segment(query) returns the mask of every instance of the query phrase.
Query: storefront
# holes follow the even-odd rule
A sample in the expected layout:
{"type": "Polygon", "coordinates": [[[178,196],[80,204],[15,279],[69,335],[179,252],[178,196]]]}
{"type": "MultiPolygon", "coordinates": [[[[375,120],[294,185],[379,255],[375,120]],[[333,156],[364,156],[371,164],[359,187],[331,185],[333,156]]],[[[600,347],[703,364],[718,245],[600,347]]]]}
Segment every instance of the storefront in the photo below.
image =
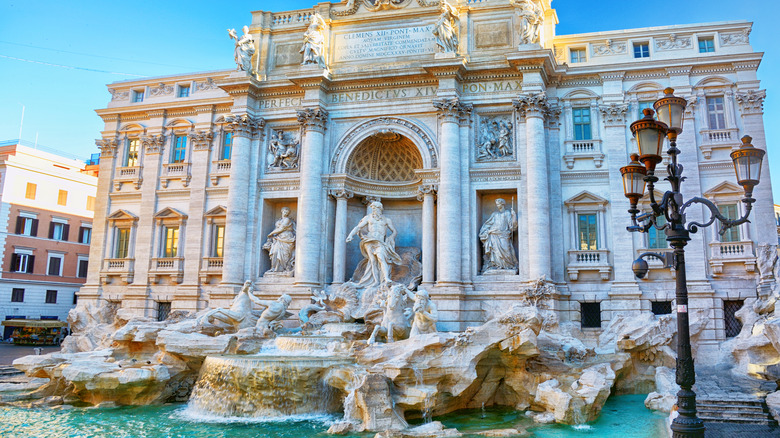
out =
{"type": "Polygon", "coordinates": [[[62,340],[67,335],[67,322],[63,321],[49,320],[35,320],[12,319],[2,321],[2,325],[5,326],[4,332],[8,333],[10,330],[10,335],[5,339],[12,339],[14,344],[23,345],[59,345],[62,340]]]}

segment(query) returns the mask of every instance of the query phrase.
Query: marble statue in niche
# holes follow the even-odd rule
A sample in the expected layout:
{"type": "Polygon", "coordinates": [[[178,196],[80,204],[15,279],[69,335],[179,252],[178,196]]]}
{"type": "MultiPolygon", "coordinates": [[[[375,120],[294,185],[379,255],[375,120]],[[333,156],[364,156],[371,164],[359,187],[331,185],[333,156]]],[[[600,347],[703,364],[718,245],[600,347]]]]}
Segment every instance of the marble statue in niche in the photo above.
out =
{"type": "Polygon", "coordinates": [[[518,267],[518,261],[512,241],[513,234],[518,228],[516,212],[512,206],[508,212],[506,208],[506,200],[499,198],[496,202],[497,211],[493,212],[490,217],[480,228],[479,237],[483,245],[484,256],[482,274],[516,274],[518,267]]]}
{"type": "Polygon", "coordinates": [[[288,207],[283,207],[281,210],[282,217],[276,221],[274,230],[269,233],[267,242],[263,245],[263,249],[268,250],[271,263],[271,268],[264,274],[291,276],[293,275],[295,260],[295,242],[296,240],[295,221],[290,217],[291,211],[288,207]]]}
{"type": "Polygon", "coordinates": [[[511,4],[516,8],[519,22],[519,29],[520,45],[535,44],[540,43],[540,32],[543,21],[543,11],[537,0],[511,0],[511,4]]]}
{"type": "Polygon", "coordinates": [[[310,25],[304,35],[304,42],[300,51],[303,55],[303,61],[302,65],[316,64],[321,68],[327,68],[325,57],[325,39],[324,35],[325,23],[322,17],[317,12],[312,16],[310,25]]]}
{"type": "Polygon", "coordinates": [[[268,148],[268,170],[289,170],[298,168],[300,142],[294,136],[294,134],[285,135],[284,131],[278,130],[272,133],[268,148]]]}
{"type": "Polygon", "coordinates": [[[477,146],[476,159],[479,161],[487,161],[499,159],[511,158],[514,154],[514,150],[512,136],[513,124],[505,117],[495,117],[491,119],[483,119],[481,130],[477,135],[477,146]]]}
{"type": "Polygon", "coordinates": [[[231,39],[235,40],[234,57],[237,67],[237,71],[245,71],[249,76],[254,76],[254,70],[252,66],[252,58],[255,52],[254,39],[249,33],[249,29],[247,25],[243,27],[243,35],[240,37],[237,36],[235,29],[228,29],[228,32],[231,39]]]}
{"type": "Polygon", "coordinates": [[[358,287],[367,287],[391,282],[390,274],[392,265],[398,265],[402,263],[402,258],[395,252],[395,239],[398,233],[391,220],[383,215],[383,205],[377,201],[373,201],[370,205],[371,212],[362,218],[359,223],[355,226],[346,238],[346,242],[350,242],[356,234],[360,236],[360,249],[368,264],[363,275],[356,283],[358,287]]]}
{"type": "Polygon", "coordinates": [[[436,38],[437,45],[446,53],[457,53],[458,49],[459,18],[456,9],[445,0],[442,0],[440,4],[441,6],[441,13],[437,21],[434,26],[433,34],[436,38]]]}

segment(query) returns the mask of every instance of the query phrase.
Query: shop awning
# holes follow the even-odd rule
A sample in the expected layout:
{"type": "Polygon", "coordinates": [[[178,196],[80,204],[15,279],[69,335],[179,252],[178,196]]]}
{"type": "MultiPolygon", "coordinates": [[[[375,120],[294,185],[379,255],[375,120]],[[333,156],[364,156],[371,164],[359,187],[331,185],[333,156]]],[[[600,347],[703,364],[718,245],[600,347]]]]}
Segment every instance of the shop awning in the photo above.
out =
{"type": "Polygon", "coordinates": [[[68,323],[64,321],[52,320],[37,320],[15,319],[8,320],[3,320],[2,323],[3,326],[16,327],[33,327],[54,328],[58,328],[67,327],[68,323]]]}

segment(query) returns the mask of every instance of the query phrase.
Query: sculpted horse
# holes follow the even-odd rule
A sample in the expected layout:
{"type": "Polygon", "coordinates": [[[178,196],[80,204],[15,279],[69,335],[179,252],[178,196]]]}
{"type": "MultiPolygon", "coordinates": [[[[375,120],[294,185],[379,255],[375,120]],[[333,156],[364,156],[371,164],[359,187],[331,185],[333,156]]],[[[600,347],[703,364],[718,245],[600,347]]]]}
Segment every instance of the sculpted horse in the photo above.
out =
{"type": "Polygon", "coordinates": [[[381,324],[375,327],[368,341],[369,344],[375,344],[378,336],[384,336],[387,343],[408,338],[410,333],[409,312],[407,308],[408,299],[412,301],[413,297],[407,289],[401,284],[396,284],[391,287],[385,302],[384,309],[384,313],[381,324]]]}

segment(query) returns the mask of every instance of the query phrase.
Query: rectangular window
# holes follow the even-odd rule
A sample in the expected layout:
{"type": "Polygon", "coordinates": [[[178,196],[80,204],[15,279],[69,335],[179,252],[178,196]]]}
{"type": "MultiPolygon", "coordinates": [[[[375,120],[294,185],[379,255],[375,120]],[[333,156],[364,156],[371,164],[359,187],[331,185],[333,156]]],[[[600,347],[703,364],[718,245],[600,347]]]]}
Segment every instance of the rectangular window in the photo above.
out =
{"type": "Polygon", "coordinates": [[[140,145],[140,139],[128,139],[124,164],[125,167],[134,167],[138,166],[138,162],[140,145]]]}
{"type": "Polygon", "coordinates": [[[66,206],[67,204],[67,200],[68,192],[65,190],[59,190],[58,193],[58,197],[57,204],[61,206],[66,206]]]}
{"type": "Polygon", "coordinates": [[[715,51],[714,40],[714,38],[699,38],[698,42],[699,46],[699,52],[702,53],[710,53],[715,51]]]}
{"type": "Polygon", "coordinates": [[[77,277],[80,278],[85,278],[87,277],[88,267],[88,260],[82,259],[81,258],[78,262],[78,266],[77,277]]]}
{"type": "Polygon", "coordinates": [[[634,58],[650,58],[649,43],[635,43],[633,47],[634,47],[634,58]]]}
{"type": "Polygon", "coordinates": [[[225,225],[215,225],[214,229],[214,233],[212,253],[212,257],[223,257],[223,252],[225,232],[225,225]]]}
{"type": "Polygon", "coordinates": [[[572,108],[573,119],[575,140],[588,140],[592,139],[591,124],[591,117],[590,108],[572,108]]]}
{"type": "Polygon", "coordinates": [[[118,228],[116,234],[116,247],[115,258],[121,259],[128,258],[129,248],[130,228],[118,228]]]}
{"type": "Polygon", "coordinates": [[[163,235],[164,239],[162,257],[176,257],[178,248],[179,228],[177,227],[163,227],[163,235]]]}
{"type": "MultiPolygon", "coordinates": [[[[656,227],[651,227],[648,231],[648,249],[662,249],[668,247],[668,243],[664,232],[655,228],[656,227]]],[[[664,225],[666,222],[665,216],[657,216],[656,221],[657,225],[660,226],[664,225]]]]}
{"type": "Polygon", "coordinates": [[[180,85],[178,89],[178,97],[182,98],[185,97],[189,97],[190,91],[190,87],[186,85],[180,85]]]}
{"type": "Polygon", "coordinates": [[[26,290],[19,288],[12,288],[11,302],[24,302],[24,291],[26,290]]]}
{"type": "Polygon", "coordinates": [[[133,98],[133,102],[142,102],[144,99],[144,91],[142,90],[133,90],[132,93],[133,98]]]}
{"type": "Polygon", "coordinates": [[[24,253],[14,253],[11,257],[11,268],[12,272],[23,273],[33,273],[34,261],[34,257],[32,254],[24,253]]]}
{"type": "Polygon", "coordinates": [[[46,293],[45,303],[48,304],[56,304],[57,302],[57,290],[47,290],[46,293]]]}
{"type": "Polygon", "coordinates": [[[656,315],[663,315],[672,313],[672,305],[671,301],[651,301],[651,307],[652,313],[656,315]]]}
{"type": "Polygon", "coordinates": [[[724,315],[725,333],[727,338],[735,337],[739,334],[742,328],[742,324],[736,316],[737,311],[742,308],[744,301],[742,300],[732,300],[734,301],[724,300],[724,315]]]}
{"type": "Polygon", "coordinates": [[[158,302],[158,311],[157,320],[160,321],[165,321],[168,317],[170,315],[171,309],[171,302],[158,302]]]}
{"type": "Polygon", "coordinates": [[[187,136],[175,136],[171,159],[171,163],[181,163],[185,161],[186,147],[187,136]]]}
{"type": "Polygon", "coordinates": [[[47,274],[51,276],[61,276],[62,274],[63,256],[57,255],[51,255],[50,253],[48,263],[47,274]]]}
{"type": "Polygon", "coordinates": [[[570,57],[571,63],[578,63],[587,62],[586,51],[584,48],[579,48],[577,49],[571,49],[570,52],[570,57]]]}
{"type": "MultiPolygon", "coordinates": [[[[735,220],[739,218],[738,213],[738,208],[736,204],[725,204],[718,206],[721,214],[726,217],[730,220],[735,220]]],[[[727,229],[721,237],[721,242],[736,242],[740,241],[740,231],[738,226],[727,229]]]]}
{"type": "Polygon", "coordinates": [[[86,244],[90,244],[91,238],[91,231],[92,231],[90,227],[83,227],[83,226],[79,228],[79,243],[86,244]]]}
{"type": "Polygon", "coordinates": [[[638,103],[639,111],[639,116],[640,118],[644,117],[643,110],[646,109],[653,109],[654,101],[641,101],[638,103]]]}
{"type": "Polygon", "coordinates": [[[581,303],[581,328],[601,328],[601,320],[600,303],[581,303]]]}
{"type": "Polygon", "coordinates": [[[63,241],[67,241],[69,236],[69,226],[70,225],[56,222],[51,222],[49,230],[49,239],[51,239],[63,241]]]}
{"type": "Polygon", "coordinates": [[[15,234],[36,237],[38,228],[38,219],[20,216],[17,218],[15,234]]]}
{"type": "Polygon", "coordinates": [[[707,97],[706,100],[708,113],[709,125],[710,129],[726,129],[725,118],[724,99],[721,95],[717,97],[707,97]]]}
{"type": "Polygon", "coordinates": [[[220,160],[227,160],[231,159],[232,148],[233,132],[224,132],[224,138],[222,146],[220,153],[220,160]]]}
{"type": "Polygon", "coordinates": [[[597,233],[597,218],[596,214],[578,214],[578,230],[579,250],[595,250],[598,248],[597,233]]]}
{"type": "Polygon", "coordinates": [[[86,205],[86,209],[93,212],[95,211],[95,207],[96,197],[92,196],[87,196],[86,205]]]}
{"type": "Polygon", "coordinates": [[[26,199],[35,200],[36,196],[37,188],[37,184],[28,182],[26,185],[26,190],[25,197],[26,199]]]}
{"type": "Polygon", "coordinates": [[[78,297],[77,292],[74,292],[72,304],[75,305],[73,306],[77,305],[78,301],[78,297]]]}

